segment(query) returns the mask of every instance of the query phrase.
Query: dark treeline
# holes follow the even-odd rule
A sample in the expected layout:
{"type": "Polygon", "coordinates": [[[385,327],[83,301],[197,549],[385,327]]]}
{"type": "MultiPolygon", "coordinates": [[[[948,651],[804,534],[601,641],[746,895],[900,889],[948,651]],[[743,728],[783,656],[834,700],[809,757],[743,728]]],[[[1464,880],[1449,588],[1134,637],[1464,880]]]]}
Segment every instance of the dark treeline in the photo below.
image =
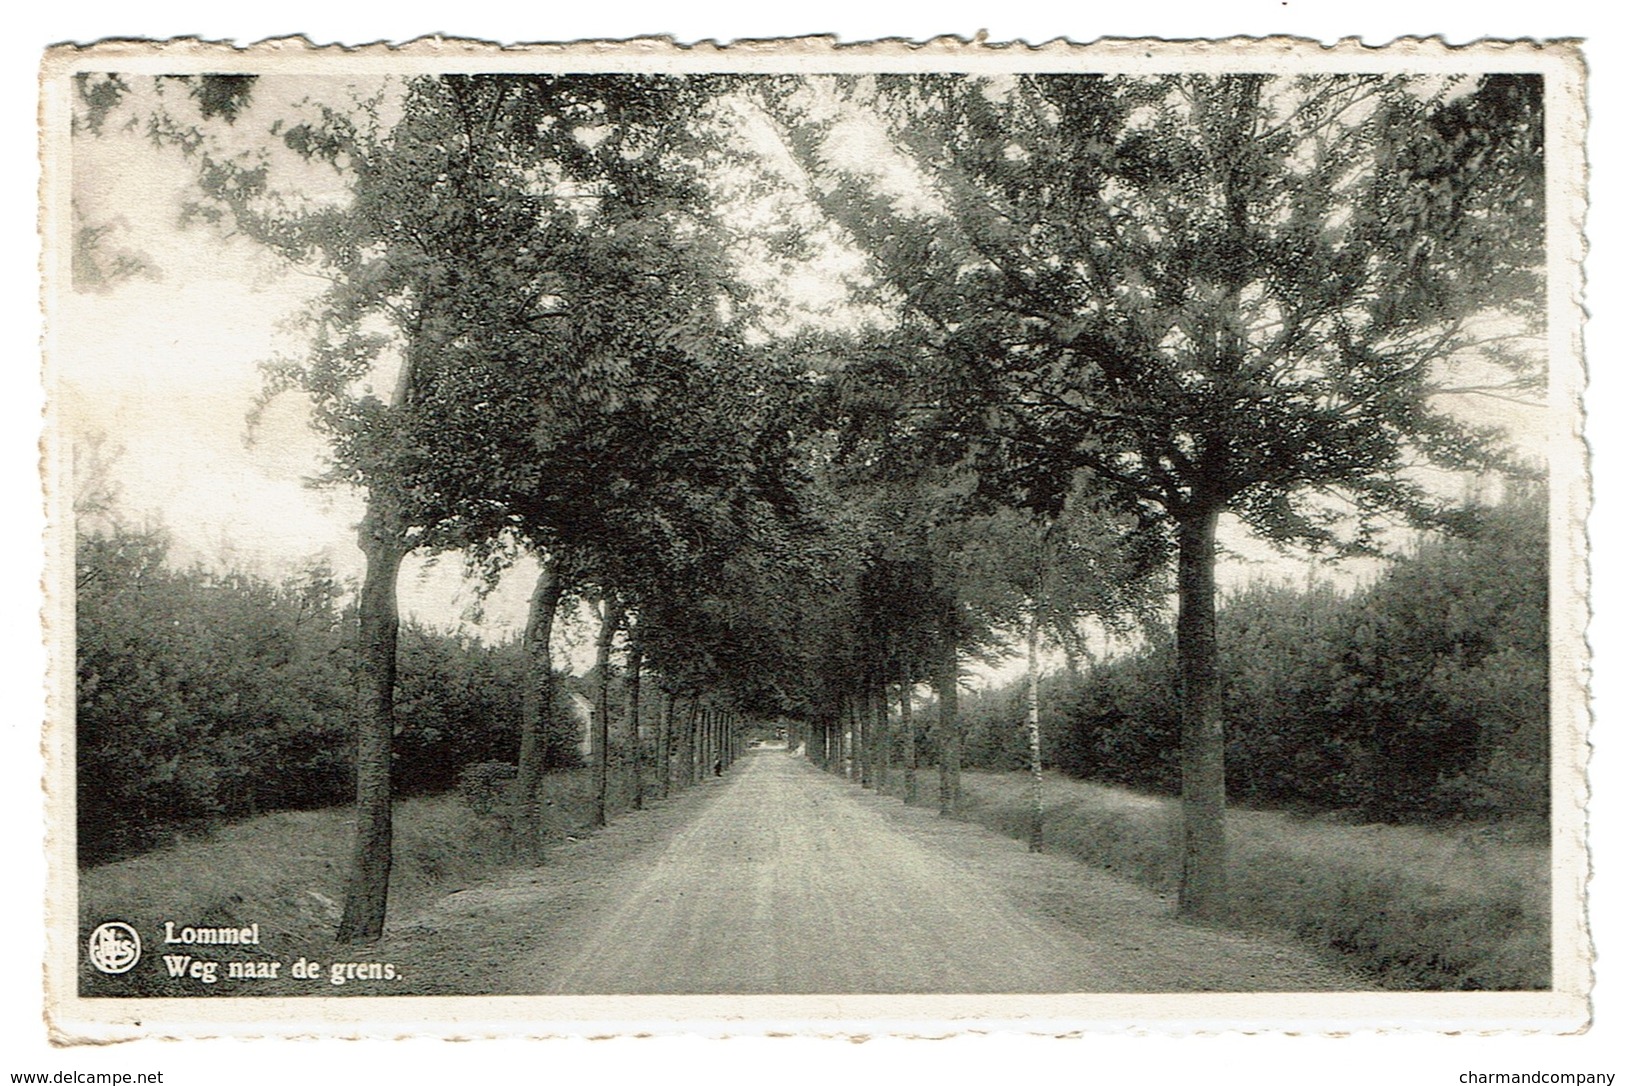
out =
{"type": "MultiPolygon", "coordinates": [[[[279,581],[241,572],[220,573],[166,565],[169,545],[162,531],[117,527],[77,539],[78,843],[81,863],[101,863],[162,843],[176,833],[278,809],[322,807],[344,803],[353,789],[354,734],[349,715],[354,653],[355,608],[330,570],[318,564],[279,581]]],[[[492,646],[409,623],[403,630],[399,696],[405,710],[393,753],[397,795],[442,792],[469,764],[513,759],[518,741],[518,646],[512,641],[492,646]]],[[[576,759],[575,725],[566,714],[554,714],[549,752],[555,765],[576,759]]]]}
{"type": "MultiPolygon", "coordinates": [[[[1220,651],[1227,733],[1228,791],[1235,801],[1310,810],[1339,810],[1378,820],[1546,816],[1549,802],[1548,645],[1546,619],[1546,508],[1543,491],[1479,510],[1459,536],[1429,538],[1369,586],[1346,595],[1324,585],[1302,589],[1259,583],[1229,597],[1220,608],[1220,651]]],[[[1143,649],[1099,664],[1081,676],[1060,675],[1046,681],[1046,701],[1055,721],[1050,763],[1075,776],[1172,794],[1178,792],[1176,663],[1168,631],[1152,626],[1143,649]]],[[[985,695],[967,706],[967,761],[984,768],[1016,769],[1026,764],[1022,691],[1013,687],[985,695]]]]}

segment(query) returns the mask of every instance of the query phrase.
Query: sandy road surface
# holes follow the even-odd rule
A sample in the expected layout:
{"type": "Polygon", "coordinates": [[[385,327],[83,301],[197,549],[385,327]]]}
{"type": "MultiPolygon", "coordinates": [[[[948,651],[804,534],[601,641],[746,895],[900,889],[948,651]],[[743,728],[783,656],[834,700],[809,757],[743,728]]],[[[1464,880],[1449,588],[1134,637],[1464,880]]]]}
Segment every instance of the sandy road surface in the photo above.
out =
{"type": "Polygon", "coordinates": [[[392,939],[397,959],[413,960],[413,991],[583,994],[1228,991],[1353,989],[1368,986],[1291,944],[1179,924],[1165,901],[1137,886],[1062,857],[1030,855],[1019,842],[857,789],[781,751],[761,750],[741,760],[724,779],[713,779],[654,810],[629,814],[605,832],[568,846],[549,866],[451,896],[392,939]]]}

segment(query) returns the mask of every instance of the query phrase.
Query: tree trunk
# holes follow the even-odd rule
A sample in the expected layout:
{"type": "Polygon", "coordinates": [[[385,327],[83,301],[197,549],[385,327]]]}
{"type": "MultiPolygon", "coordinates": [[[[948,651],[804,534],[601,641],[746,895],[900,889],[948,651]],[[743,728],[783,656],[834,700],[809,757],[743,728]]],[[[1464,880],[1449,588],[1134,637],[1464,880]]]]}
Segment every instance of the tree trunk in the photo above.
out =
{"type": "Polygon", "coordinates": [[[671,744],[675,713],[676,698],[674,694],[664,690],[656,743],[656,789],[659,798],[663,800],[669,798],[671,786],[671,744]]]}
{"type": "Polygon", "coordinates": [[[865,726],[868,721],[868,686],[863,682],[850,703],[851,710],[852,744],[856,779],[861,787],[872,787],[870,753],[871,738],[865,726]]]}
{"type": "Polygon", "coordinates": [[[643,658],[641,644],[637,637],[636,629],[630,626],[626,683],[628,734],[631,756],[630,766],[632,775],[632,804],[634,810],[641,810],[644,805],[643,741],[641,726],[641,675],[643,658]]]}
{"type": "Polygon", "coordinates": [[[693,775],[695,781],[703,780],[709,773],[708,753],[709,739],[713,711],[708,705],[700,710],[695,735],[693,775]]]}
{"type": "Polygon", "coordinates": [[[544,858],[540,795],[547,756],[547,739],[552,707],[553,677],[551,654],[552,631],[563,588],[559,557],[550,554],[543,557],[522,639],[521,716],[521,736],[514,797],[520,816],[519,833],[523,852],[538,863],[544,858]]]}
{"type": "Polygon", "coordinates": [[[1222,908],[1226,893],[1224,728],[1217,655],[1215,601],[1215,537],[1218,515],[1217,511],[1192,515],[1179,522],[1177,650],[1181,699],[1182,870],[1178,901],[1179,914],[1201,918],[1215,917],[1222,908]]]}
{"type": "Polygon", "coordinates": [[[689,778],[691,784],[702,780],[705,774],[705,750],[711,710],[708,706],[700,706],[693,728],[693,741],[691,749],[691,763],[689,769],[689,778]]]}
{"type": "Polygon", "coordinates": [[[699,770],[702,777],[712,776],[716,766],[715,755],[715,737],[719,711],[714,708],[708,708],[705,714],[701,740],[699,770]]]}
{"type": "Polygon", "coordinates": [[[683,788],[689,786],[689,774],[694,767],[694,716],[700,710],[692,696],[689,705],[682,715],[682,722],[676,731],[678,738],[678,751],[671,767],[671,781],[676,787],[683,788]]]}
{"type": "Polygon", "coordinates": [[[843,693],[839,701],[836,720],[837,744],[839,759],[838,770],[843,777],[849,780],[853,778],[855,768],[851,740],[851,712],[849,696],[843,693]]]}
{"type": "Polygon", "coordinates": [[[956,648],[951,639],[945,639],[941,647],[935,681],[938,702],[939,788],[939,814],[946,816],[956,814],[960,805],[960,743],[958,713],[958,665],[956,648]]]}
{"type": "Polygon", "coordinates": [[[843,726],[841,720],[841,702],[838,694],[833,701],[830,709],[825,715],[826,747],[826,768],[829,772],[837,774],[842,773],[843,759],[842,745],[843,737],[843,726]]]}
{"type": "Polygon", "coordinates": [[[693,784],[694,746],[695,732],[699,710],[698,697],[692,697],[682,726],[678,734],[677,783],[685,787],[693,784]]]}
{"type": "Polygon", "coordinates": [[[397,581],[401,563],[408,549],[402,541],[402,525],[396,512],[374,496],[359,529],[359,540],[367,563],[358,606],[358,644],[355,701],[357,745],[356,768],[356,834],[342,913],[336,935],[338,943],[373,942],[383,934],[392,854],[392,812],[391,757],[395,722],[393,700],[396,677],[398,625],[397,581]]]}
{"type": "Polygon", "coordinates": [[[913,687],[912,669],[906,659],[901,666],[902,675],[900,705],[900,722],[903,738],[903,799],[906,805],[916,805],[919,801],[918,776],[918,755],[912,713],[913,687]]]}
{"type": "Polygon", "coordinates": [[[614,592],[605,594],[600,625],[596,645],[596,667],[598,672],[597,709],[594,719],[594,790],[593,825],[597,827],[607,826],[610,750],[610,723],[609,700],[612,643],[621,620],[621,610],[614,592]]]}
{"type": "Polygon", "coordinates": [[[891,756],[891,747],[886,685],[882,678],[871,690],[871,704],[873,713],[874,759],[875,786],[877,793],[884,794],[889,784],[891,756]]]}
{"type": "Polygon", "coordinates": [[[1028,673],[1027,680],[1027,709],[1030,758],[1030,812],[1029,851],[1043,852],[1043,823],[1044,819],[1042,777],[1041,739],[1039,705],[1038,651],[1038,620],[1036,604],[1029,616],[1026,640],[1028,673]]]}

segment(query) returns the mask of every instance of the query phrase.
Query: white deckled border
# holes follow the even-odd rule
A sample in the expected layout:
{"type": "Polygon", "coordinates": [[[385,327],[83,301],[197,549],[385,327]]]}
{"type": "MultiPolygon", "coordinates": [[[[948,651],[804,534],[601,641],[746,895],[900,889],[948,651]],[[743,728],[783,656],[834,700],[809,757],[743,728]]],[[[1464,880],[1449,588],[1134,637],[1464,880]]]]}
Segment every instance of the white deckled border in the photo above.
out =
{"type": "MultiPolygon", "coordinates": [[[[46,1012],[53,1040],[63,1044],[103,1043],[139,1037],[266,1036],[594,1036],[641,1033],[915,1035],[1001,1030],[1035,1033],[1275,1031],[1328,1034],[1372,1029],[1565,1032],[1589,1024],[1592,952],[1585,906],[1590,867],[1586,848],[1589,576],[1586,526],[1592,486],[1583,434],[1582,272],[1586,183],[1584,62],[1574,41],[1483,42],[1451,47],[1438,38],[1405,38],[1377,48],[1349,38],[1333,46],[1285,37],[1189,41],[1108,39],[1093,42],[991,43],[980,37],[839,44],[832,37],[681,44],[662,38],[511,45],[426,36],[401,45],[317,46],[302,38],[281,38],[244,48],[189,39],[56,46],[45,55],[41,75],[43,303],[51,314],[70,247],[68,123],[72,75],[82,71],[169,74],[227,71],[311,75],[461,72],[1077,72],[1538,72],[1546,77],[1551,540],[1553,988],[1550,992],[1294,994],[562,997],[79,998],[74,843],[71,466],[49,403],[42,457],[50,510],[45,634],[52,653],[46,728],[48,837],[46,1012]]],[[[45,385],[53,388],[52,339],[47,327],[45,385]]]]}

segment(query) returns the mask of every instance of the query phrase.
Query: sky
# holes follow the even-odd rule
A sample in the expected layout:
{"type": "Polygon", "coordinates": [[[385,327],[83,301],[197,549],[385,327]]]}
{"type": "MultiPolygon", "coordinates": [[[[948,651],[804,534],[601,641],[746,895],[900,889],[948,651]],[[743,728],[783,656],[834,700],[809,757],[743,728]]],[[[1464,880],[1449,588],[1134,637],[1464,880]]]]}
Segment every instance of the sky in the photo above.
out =
{"type": "MultiPolygon", "coordinates": [[[[234,566],[278,577],[318,561],[344,576],[359,579],[364,567],[353,530],[364,512],[361,494],[353,489],[310,485],[324,469],[325,439],[308,426],[308,404],[298,392],[278,395],[250,429],[249,420],[264,387],[263,362],[301,349],[297,317],[325,283],[272,257],[253,242],[204,224],[182,225],[181,205],[195,187],[191,165],[178,153],[154,148],[141,133],[112,123],[101,137],[75,140],[73,193],[86,222],[110,226],[108,245],[141,254],[153,269],[100,290],[64,290],[57,298],[59,316],[50,323],[50,352],[59,380],[58,406],[67,428],[81,436],[103,435],[121,515],[132,523],[161,523],[171,536],[171,560],[180,565],[234,566]]],[[[401,580],[403,613],[440,627],[456,627],[477,599],[454,555],[437,561],[410,560],[401,580]]],[[[519,625],[528,592],[517,584],[491,601],[488,621],[474,631],[499,638],[519,625]]],[[[308,85],[265,79],[243,129],[275,111],[287,110],[311,90],[308,85]]],[[[307,177],[306,195],[317,189],[326,181],[307,177]]],[[[275,164],[286,169],[292,156],[283,154],[275,164]]]]}
{"type": "MultiPolygon", "coordinates": [[[[281,263],[250,241],[212,226],[181,224],[181,207],[194,187],[192,165],[173,149],[159,149],[115,113],[101,135],[77,138],[73,145],[72,197],[84,222],[107,228],[107,248],[139,254],[152,270],[96,290],[66,288],[54,298],[47,346],[57,384],[57,405],[67,429],[79,436],[104,435],[122,516],[135,523],[161,523],[171,535],[173,562],[245,568],[278,578],[316,560],[357,581],[364,570],[353,532],[364,508],[356,490],[308,485],[323,468],[324,439],[307,427],[307,403],[295,392],[274,399],[251,434],[247,420],[262,389],[261,362],[280,354],[297,355],[303,340],[293,320],[324,283],[281,263]]],[[[497,639],[521,628],[535,567],[524,561],[483,601],[463,576],[457,555],[409,559],[400,582],[402,613],[429,624],[497,639]]],[[[1307,560],[1259,542],[1232,521],[1222,530],[1221,586],[1234,588],[1253,578],[1328,581],[1346,587],[1371,579],[1382,567],[1372,560],[1307,560]]],[[[255,88],[253,106],[227,135],[243,147],[271,118],[306,113],[306,95],[332,99],[376,91],[379,85],[266,77],[255,88]]],[[[787,297],[808,311],[840,307],[843,278],[857,270],[851,255],[833,251],[787,280],[787,297]]],[[[272,163],[304,201],[342,202],[344,190],[329,171],[308,169],[283,148],[272,163]]],[[[1544,413],[1508,410],[1497,402],[1478,400],[1470,409],[1487,409],[1521,433],[1520,443],[1538,448],[1544,413]]],[[[881,162],[879,137],[858,122],[842,126],[849,163],[881,162]]],[[[974,667],[978,681],[1003,681],[1021,666],[1014,660],[974,667]]],[[[565,624],[566,650],[585,668],[588,639],[565,624]]],[[[132,80],[131,106],[147,108],[152,94],[145,80],[132,80]]]]}

